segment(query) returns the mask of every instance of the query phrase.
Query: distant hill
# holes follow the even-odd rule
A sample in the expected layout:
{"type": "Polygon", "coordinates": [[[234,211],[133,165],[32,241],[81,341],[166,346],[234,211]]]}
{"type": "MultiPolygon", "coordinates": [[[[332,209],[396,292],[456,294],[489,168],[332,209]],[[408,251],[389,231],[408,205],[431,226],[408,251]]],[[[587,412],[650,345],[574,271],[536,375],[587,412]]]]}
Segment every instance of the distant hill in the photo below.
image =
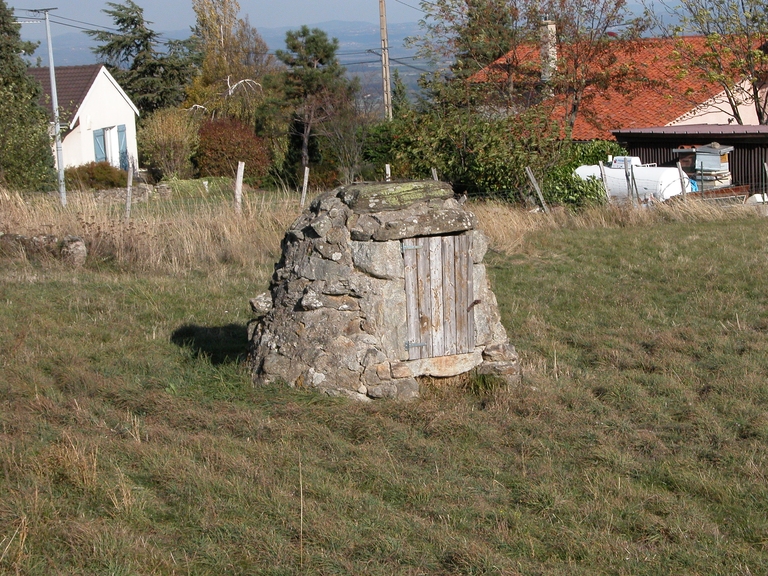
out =
{"type": "MultiPolygon", "coordinates": [[[[377,59],[381,46],[378,23],[331,21],[313,26],[322,29],[330,36],[338,39],[340,46],[339,51],[340,59],[345,66],[354,66],[358,63],[377,59]]],[[[57,65],[79,65],[96,63],[97,60],[91,49],[96,46],[95,40],[83,32],[70,32],[53,36],[54,60],[57,65]]],[[[407,65],[413,58],[416,51],[405,47],[405,38],[419,34],[420,29],[416,23],[389,25],[388,32],[391,58],[404,60],[407,65]]],[[[285,48],[285,33],[296,27],[282,27],[280,28],[262,28],[258,30],[271,51],[285,48]]],[[[181,39],[190,36],[190,29],[159,32],[162,38],[181,39]]],[[[40,58],[44,66],[48,58],[44,40],[32,58],[40,58]]]]}
{"type": "MultiPolygon", "coordinates": [[[[339,39],[339,59],[352,75],[358,76],[361,80],[364,91],[380,91],[381,73],[380,54],[381,46],[379,25],[367,22],[330,21],[311,26],[324,30],[329,36],[339,39]]],[[[393,24],[388,25],[391,66],[398,69],[407,86],[415,91],[419,74],[426,69],[426,63],[415,61],[415,49],[405,48],[405,38],[419,34],[420,30],[417,23],[393,24]]],[[[70,32],[53,36],[54,61],[57,66],[91,64],[98,61],[91,49],[96,46],[95,40],[83,32],[70,32]]],[[[285,33],[297,27],[280,27],[278,28],[259,28],[259,32],[271,51],[285,48],[285,33]]],[[[190,36],[190,29],[185,30],[163,31],[159,33],[163,38],[182,39],[190,36]]],[[[39,59],[42,65],[47,65],[47,53],[44,40],[31,59],[34,63],[39,59]]]]}

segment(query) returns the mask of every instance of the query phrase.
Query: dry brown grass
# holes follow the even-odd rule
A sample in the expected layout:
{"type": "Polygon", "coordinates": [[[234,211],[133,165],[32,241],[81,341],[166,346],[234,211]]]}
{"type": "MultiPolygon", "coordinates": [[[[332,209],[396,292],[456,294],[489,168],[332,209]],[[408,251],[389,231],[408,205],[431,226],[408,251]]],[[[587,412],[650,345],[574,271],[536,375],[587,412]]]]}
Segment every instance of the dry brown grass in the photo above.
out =
{"type": "MultiPolygon", "coordinates": [[[[298,195],[289,193],[252,193],[244,198],[242,216],[237,216],[230,203],[219,198],[170,200],[152,199],[149,203],[134,205],[130,221],[126,222],[122,204],[97,201],[91,193],[70,193],[66,209],[61,207],[56,196],[25,196],[0,190],[0,232],[31,236],[45,234],[57,236],[76,235],[85,238],[91,263],[107,263],[142,271],[182,274],[203,268],[208,272],[221,265],[234,265],[252,269],[267,269],[279,258],[280,242],[285,231],[300,212],[298,195]]],[[[519,252],[526,236],[540,230],[617,228],[652,225],[661,222],[714,221],[739,218],[758,212],[750,207],[723,207],[700,201],[669,203],[650,209],[617,206],[597,207],[578,212],[556,209],[550,214],[529,211],[497,200],[470,203],[470,209],[479,217],[481,228],[488,234],[493,249],[506,254],[519,252]]]]}
{"type": "Polygon", "coordinates": [[[135,270],[182,274],[203,268],[209,271],[218,265],[237,265],[252,269],[267,267],[279,257],[280,241],[285,231],[300,211],[298,198],[292,194],[253,193],[244,199],[242,216],[236,215],[231,204],[220,200],[190,202],[152,199],[148,204],[134,204],[130,221],[125,221],[123,205],[98,201],[89,193],[69,194],[67,207],[62,207],[55,196],[26,196],[0,191],[0,232],[31,236],[46,234],[61,237],[68,235],[81,236],[85,240],[91,262],[112,263],[135,270]]]}
{"type": "Polygon", "coordinates": [[[630,206],[598,206],[577,212],[572,212],[558,207],[549,214],[538,211],[530,211],[507,203],[496,201],[472,202],[469,207],[479,219],[481,228],[489,237],[492,246],[495,250],[508,254],[519,252],[525,237],[531,233],[545,230],[566,229],[592,229],[646,226],[663,222],[707,222],[736,219],[752,216],[758,217],[760,209],[746,205],[734,206],[719,206],[713,203],[692,200],[685,202],[681,201],[662,204],[649,209],[630,206]]]}

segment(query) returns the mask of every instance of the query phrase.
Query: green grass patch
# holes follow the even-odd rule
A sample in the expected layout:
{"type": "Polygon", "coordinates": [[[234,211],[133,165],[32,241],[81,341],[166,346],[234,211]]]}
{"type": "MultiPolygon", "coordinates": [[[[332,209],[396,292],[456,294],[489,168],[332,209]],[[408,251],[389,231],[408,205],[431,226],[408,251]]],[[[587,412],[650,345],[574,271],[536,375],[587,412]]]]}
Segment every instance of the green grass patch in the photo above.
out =
{"type": "Polygon", "coordinates": [[[89,264],[84,270],[71,270],[53,261],[0,260],[0,573],[19,574],[594,574],[759,574],[768,563],[768,341],[768,232],[762,219],[704,223],[664,223],[619,229],[552,230],[529,233],[515,256],[490,255],[489,267],[505,325],[523,360],[523,383],[512,388],[488,378],[450,387],[432,384],[418,401],[359,404],[277,386],[254,388],[243,362],[249,298],[265,288],[265,273],[220,261],[207,273],[175,274],[89,264]]]}

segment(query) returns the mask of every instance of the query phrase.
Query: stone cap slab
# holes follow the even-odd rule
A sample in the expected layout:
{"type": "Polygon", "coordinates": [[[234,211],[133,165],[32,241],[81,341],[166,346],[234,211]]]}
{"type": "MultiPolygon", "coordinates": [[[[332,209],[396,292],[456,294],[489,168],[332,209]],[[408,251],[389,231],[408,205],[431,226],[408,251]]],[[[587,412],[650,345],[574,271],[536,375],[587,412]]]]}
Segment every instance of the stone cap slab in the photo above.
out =
{"type": "Polygon", "coordinates": [[[337,196],[356,213],[368,213],[404,209],[418,202],[436,199],[445,199],[453,197],[453,191],[450,184],[431,180],[396,183],[391,182],[383,183],[362,182],[341,187],[337,196]]]}

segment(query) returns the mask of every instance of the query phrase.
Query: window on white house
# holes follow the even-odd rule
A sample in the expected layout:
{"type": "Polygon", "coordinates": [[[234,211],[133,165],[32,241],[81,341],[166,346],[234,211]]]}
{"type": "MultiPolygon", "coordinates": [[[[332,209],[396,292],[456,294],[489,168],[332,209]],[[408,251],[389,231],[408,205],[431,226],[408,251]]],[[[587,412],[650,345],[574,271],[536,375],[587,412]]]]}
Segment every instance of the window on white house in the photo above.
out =
{"type": "Polygon", "coordinates": [[[129,161],[128,156],[126,125],[119,125],[95,130],[93,131],[94,143],[94,157],[96,162],[107,161],[112,165],[127,170],[129,161]]]}

